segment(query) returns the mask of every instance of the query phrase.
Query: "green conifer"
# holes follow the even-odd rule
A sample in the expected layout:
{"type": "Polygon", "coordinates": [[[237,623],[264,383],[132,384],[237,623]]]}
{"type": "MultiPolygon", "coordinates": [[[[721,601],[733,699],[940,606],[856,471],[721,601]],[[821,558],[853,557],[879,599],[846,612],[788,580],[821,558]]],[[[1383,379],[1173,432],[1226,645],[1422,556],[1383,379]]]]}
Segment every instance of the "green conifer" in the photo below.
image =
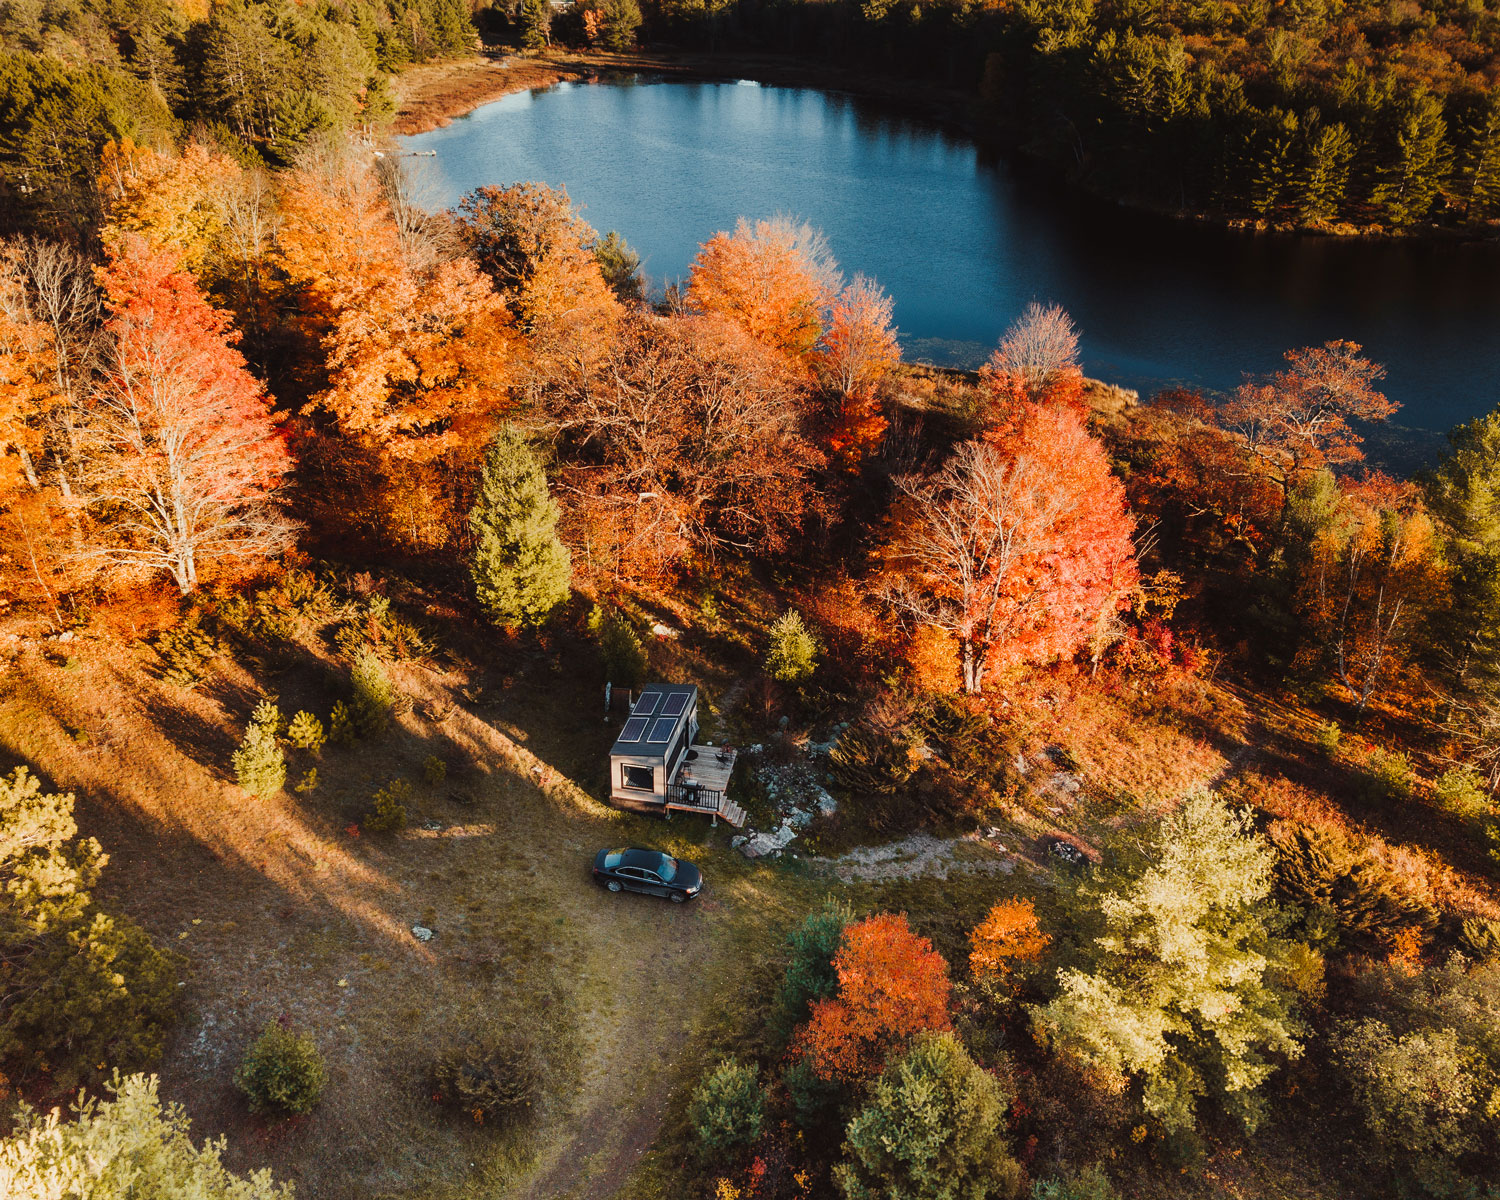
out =
{"type": "Polygon", "coordinates": [[[548,494],[544,472],[520,432],[508,424],[500,429],[487,452],[476,501],[468,519],[477,544],[470,565],[479,603],[497,624],[508,627],[539,623],[568,596],[571,570],[570,554],[555,534],[560,510],[548,494]]]}

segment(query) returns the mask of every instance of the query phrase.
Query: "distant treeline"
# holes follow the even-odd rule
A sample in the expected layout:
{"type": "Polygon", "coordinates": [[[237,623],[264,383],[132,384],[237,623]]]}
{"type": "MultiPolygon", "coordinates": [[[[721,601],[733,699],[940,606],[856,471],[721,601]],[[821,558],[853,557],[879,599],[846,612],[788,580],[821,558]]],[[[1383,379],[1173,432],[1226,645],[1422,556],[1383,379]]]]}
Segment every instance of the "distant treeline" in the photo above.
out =
{"type": "Polygon", "coordinates": [[[981,91],[990,118],[1010,137],[1105,194],[1175,210],[1206,210],[1305,226],[1374,225],[1406,229],[1428,224],[1477,225],[1500,217],[1500,9],[1485,0],[1093,0],[862,0],[648,0],[644,34],[655,40],[719,47],[744,45],[817,56],[981,91]]]}
{"type": "Polygon", "coordinates": [[[467,0],[324,0],[300,5],[286,0],[227,0],[0,0],[0,221],[12,228],[44,222],[88,228],[97,220],[95,179],[104,142],[126,138],[153,145],[195,127],[240,158],[282,165],[319,132],[387,119],[394,109],[387,76],[407,63],[460,54],[476,40],[467,0]]]}

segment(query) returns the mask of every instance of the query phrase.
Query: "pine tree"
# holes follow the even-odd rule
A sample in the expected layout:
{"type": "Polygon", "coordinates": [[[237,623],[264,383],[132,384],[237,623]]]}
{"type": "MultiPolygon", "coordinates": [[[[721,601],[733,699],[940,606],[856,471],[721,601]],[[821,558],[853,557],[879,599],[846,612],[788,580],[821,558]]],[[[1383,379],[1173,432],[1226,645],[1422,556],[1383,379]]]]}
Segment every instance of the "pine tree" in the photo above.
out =
{"type": "Polygon", "coordinates": [[[1451,163],[1451,151],[1446,140],[1447,127],[1439,99],[1419,91],[1402,112],[1397,112],[1394,134],[1394,154],[1380,174],[1380,180],[1371,197],[1393,226],[1406,227],[1427,217],[1436,203],[1451,163]]]}
{"type": "Polygon", "coordinates": [[[1500,93],[1493,97],[1472,131],[1472,140],[1463,164],[1463,186],[1468,217],[1472,220],[1485,220],[1500,215],[1500,93]]]}
{"type": "Polygon", "coordinates": [[[552,16],[550,0],[521,0],[518,12],[522,45],[525,50],[538,51],[550,46],[550,35],[552,16]]]}
{"type": "Polygon", "coordinates": [[[1345,200],[1354,148],[1352,139],[1344,125],[1335,123],[1319,130],[1308,147],[1307,158],[1300,183],[1299,213],[1304,222],[1319,224],[1331,221],[1340,214],[1345,200]]]}
{"type": "Polygon", "coordinates": [[[549,495],[543,470],[518,429],[503,425],[488,449],[475,504],[468,521],[477,542],[470,567],[479,603],[497,624],[509,627],[539,623],[569,595],[570,555],[555,533],[560,511],[549,495]]]}

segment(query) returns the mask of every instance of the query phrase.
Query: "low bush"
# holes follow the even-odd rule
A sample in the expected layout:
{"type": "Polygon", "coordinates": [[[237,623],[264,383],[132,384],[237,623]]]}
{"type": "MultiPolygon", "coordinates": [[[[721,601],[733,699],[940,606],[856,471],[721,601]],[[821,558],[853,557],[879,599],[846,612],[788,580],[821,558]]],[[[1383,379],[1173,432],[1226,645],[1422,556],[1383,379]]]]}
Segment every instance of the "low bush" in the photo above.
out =
{"type": "Polygon", "coordinates": [[[276,737],[282,716],[273,701],[262,701],[253,714],[242,742],[230,759],[239,786],[253,795],[263,797],[273,794],[284,785],[286,774],[285,756],[276,737]]]}
{"type": "Polygon", "coordinates": [[[639,637],[626,617],[616,610],[607,610],[597,605],[591,611],[588,621],[588,629],[595,638],[602,662],[606,681],[613,683],[615,687],[638,688],[645,682],[648,668],[647,656],[639,637]]]}
{"type": "Polygon", "coordinates": [[[423,769],[424,779],[429,785],[436,786],[442,783],[447,778],[447,763],[437,755],[430,755],[424,760],[423,769]]]}
{"type": "Polygon", "coordinates": [[[1321,752],[1331,760],[1336,759],[1341,748],[1343,737],[1342,731],[1337,722],[1329,721],[1320,727],[1315,736],[1316,743],[1321,752]]]}
{"type": "Polygon", "coordinates": [[[764,1120],[764,1098],[755,1067],[727,1058],[705,1076],[694,1091],[689,1109],[689,1119],[703,1153],[711,1157],[755,1143],[760,1137],[764,1120]]]}
{"type": "Polygon", "coordinates": [[[527,1043],[512,1035],[471,1041],[441,1055],[432,1069],[433,1091],[439,1102],[465,1113],[477,1124],[489,1123],[504,1126],[517,1124],[538,1101],[541,1089],[539,1072],[534,1052],[527,1043]]]}
{"type": "Polygon", "coordinates": [[[323,724],[314,714],[304,710],[296,713],[287,727],[287,739],[294,747],[315,754],[319,754],[327,739],[323,724]]]}
{"type": "Polygon", "coordinates": [[[1395,872],[1382,860],[1339,831],[1280,820],[1269,829],[1270,839],[1277,852],[1276,875],[1279,890],[1294,902],[1310,910],[1329,912],[1342,930],[1355,938],[1389,948],[1410,931],[1425,933],[1437,923],[1437,911],[1419,880],[1395,872]]]}
{"type": "Polygon", "coordinates": [[[779,682],[799,684],[810,678],[816,669],[819,644],[795,608],[786,612],[770,626],[765,669],[768,675],[779,682]]]}
{"type": "Polygon", "coordinates": [[[353,695],[347,711],[354,727],[361,736],[369,736],[383,731],[388,723],[395,704],[396,690],[385,665],[375,652],[366,647],[360,647],[353,656],[351,675],[353,695]]]}
{"type": "Polygon", "coordinates": [[[218,639],[202,626],[200,612],[194,611],[186,616],[175,626],[158,634],[155,643],[155,648],[163,663],[162,677],[175,685],[189,689],[201,682],[206,675],[210,661],[221,651],[218,639]]]}
{"type": "Polygon", "coordinates": [[[1376,748],[1366,762],[1367,787],[1373,799],[1396,802],[1409,801],[1417,792],[1418,780],[1409,759],[1405,753],[1387,751],[1376,748]]]}
{"type": "Polygon", "coordinates": [[[910,726],[897,719],[885,719],[886,714],[878,713],[867,716],[844,731],[829,753],[830,769],[835,782],[855,795],[882,796],[897,792],[910,783],[920,762],[918,755],[922,739],[910,726]]]}
{"type": "Polygon", "coordinates": [[[1120,1200],[1120,1194],[1114,1187],[1105,1173],[1099,1167],[1091,1167],[1063,1178],[1055,1177],[1034,1182],[1031,1194],[1032,1200],[1120,1200]]]}
{"type": "Polygon", "coordinates": [[[328,740],[336,745],[351,746],[358,740],[359,734],[349,705],[341,701],[335,703],[331,711],[328,740]]]}
{"type": "Polygon", "coordinates": [[[319,786],[318,770],[315,766],[307,770],[293,789],[299,794],[309,794],[319,786]]]}
{"type": "Polygon", "coordinates": [[[285,1116],[307,1114],[320,1102],[326,1085],[326,1071],[322,1057],[310,1035],[292,1030],[285,1021],[272,1021],[249,1046],[235,1076],[236,1084],[249,1100],[251,1111],[285,1116]]]}
{"type": "Polygon", "coordinates": [[[393,832],[405,828],[408,820],[407,805],[413,797],[413,788],[409,781],[398,777],[372,796],[372,811],[364,819],[365,828],[372,832],[393,832]]]}
{"type": "Polygon", "coordinates": [[[1461,924],[1459,932],[1459,942],[1465,954],[1479,960],[1485,960],[1500,955],[1500,920],[1480,917],[1465,919],[1461,924]]]}

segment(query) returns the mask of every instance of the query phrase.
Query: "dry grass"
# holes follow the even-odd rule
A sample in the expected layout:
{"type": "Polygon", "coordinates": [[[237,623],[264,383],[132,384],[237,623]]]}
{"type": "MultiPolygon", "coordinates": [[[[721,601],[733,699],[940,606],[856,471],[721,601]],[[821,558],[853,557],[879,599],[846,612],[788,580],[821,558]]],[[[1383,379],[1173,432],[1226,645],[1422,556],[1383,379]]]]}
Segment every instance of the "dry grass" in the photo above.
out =
{"type": "MultiPolygon", "coordinates": [[[[408,664],[395,672],[411,703],[384,738],[322,753],[316,792],[254,800],[228,781],[228,758],[262,683],[280,694],[283,708],[326,712],[337,695],[338,665],[311,631],[280,655],[276,678],[257,678],[227,659],[192,693],[155,680],[154,653],[141,643],[87,635],[69,646],[67,667],[33,643],[0,679],[0,768],[24,760],[58,786],[78,792],[81,825],[112,854],[101,893],[190,960],[180,1022],[160,1068],[166,1094],[185,1103],[201,1135],[227,1135],[234,1166],[269,1165],[311,1197],[608,1196],[653,1134],[665,1097],[681,1083],[675,1065],[738,982],[756,947],[814,900],[814,886],[730,855],[704,822],[680,819],[669,826],[619,814],[594,799],[611,734],[593,707],[588,666],[539,658],[489,664],[512,681],[486,690],[482,707],[466,702],[483,671],[408,664]],[[493,1026],[530,1028],[543,1049],[548,1096],[528,1134],[510,1137],[450,1116],[433,1104],[425,1075],[438,1050],[493,1026]],[[330,1065],[328,1098],[311,1118],[273,1127],[250,1117],[230,1080],[242,1049],[261,1024],[284,1013],[315,1035],[330,1065]],[[685,908],[597,890],[586,867],[599,845],[644,839],[704,863],[711,893],[685,908]],[[417,785],[412,828],[392,838],[363,834],[357,824],[372,791],[399,775],[417,785]],[[420,764],[434,753],[448,762],[448,781],[425,786],[420,764]],[[409,932],[419,922],[437,931],[425,946],[409,932]]],[[[289,785],[315,760],[290,750],[289,785]]]]}

